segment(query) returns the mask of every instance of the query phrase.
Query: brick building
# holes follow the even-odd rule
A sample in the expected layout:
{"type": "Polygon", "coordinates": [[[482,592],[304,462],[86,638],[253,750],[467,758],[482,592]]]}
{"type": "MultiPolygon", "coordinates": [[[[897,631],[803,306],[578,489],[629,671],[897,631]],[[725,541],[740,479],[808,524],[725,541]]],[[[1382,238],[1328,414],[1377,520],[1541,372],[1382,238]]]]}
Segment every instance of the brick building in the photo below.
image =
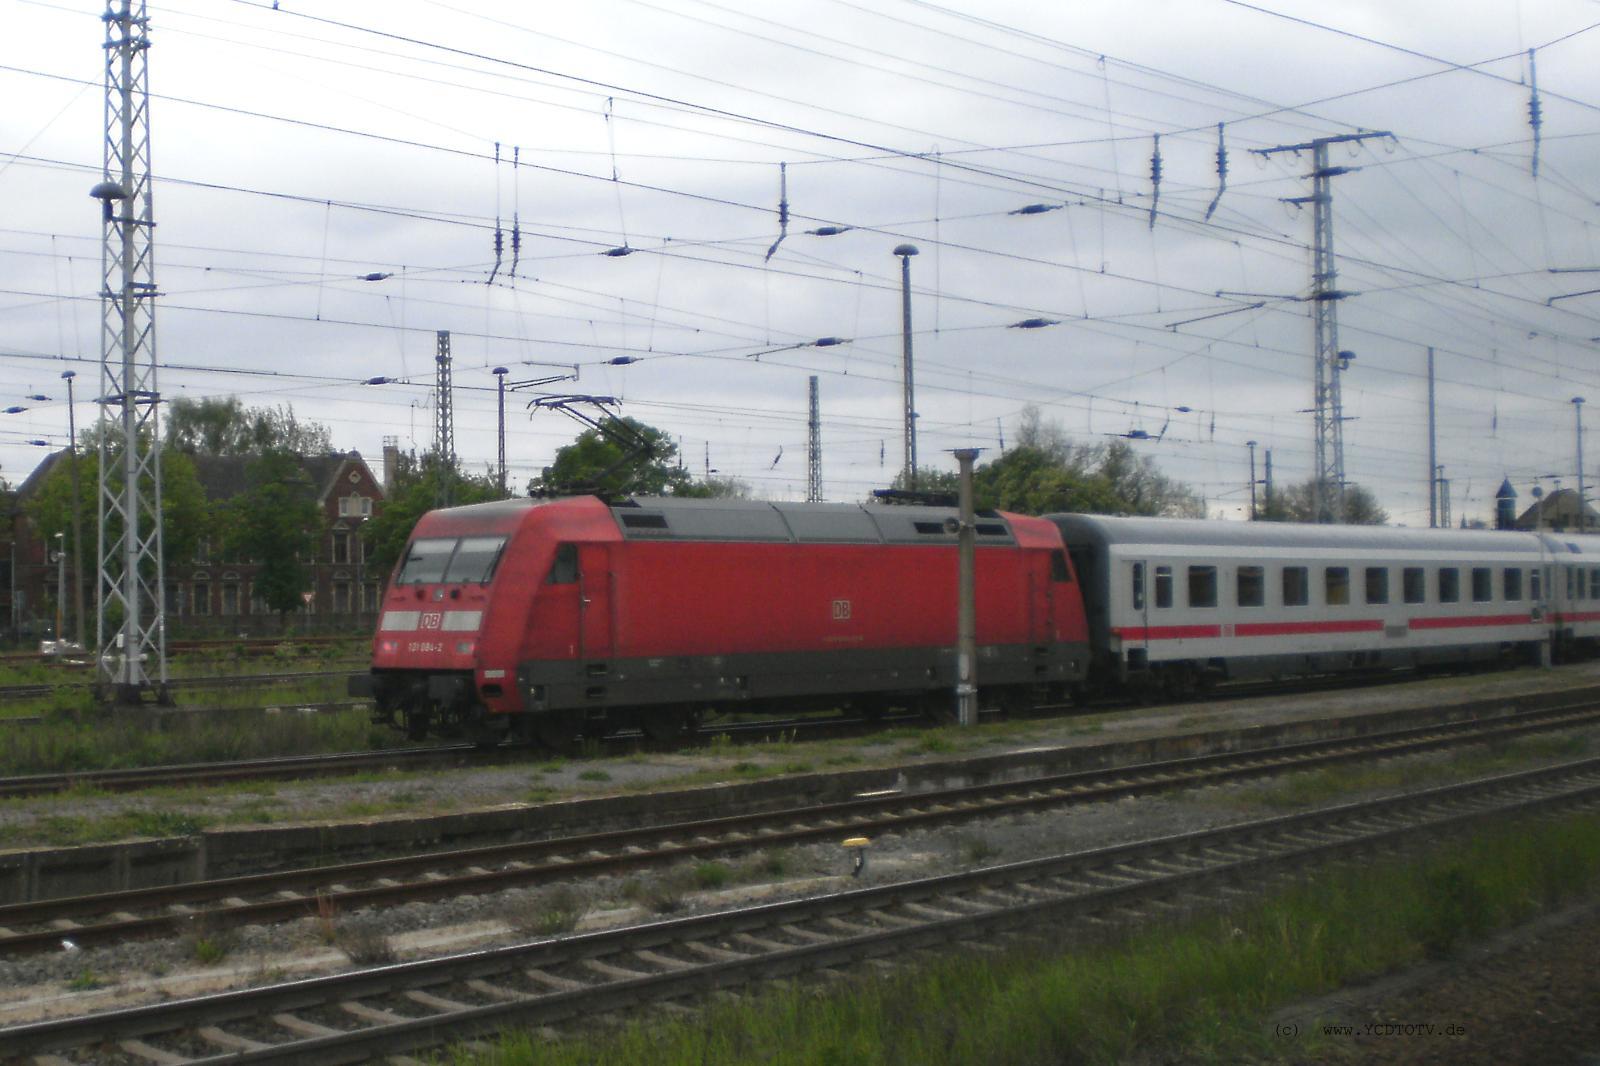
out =
{"type": "MultiPolygon", "coordinates": [[[[362,524],[381,511],[385,488],[357,451],[301,458],[324,520],[324,531],[310,568],[311,587],[292,621],[297,632],[349,632],[370,626],[387,574],[367,572],[360,532],[362,524]]],[[[253,560],[230,557],[219,543],[203,536],[193,559],[165,559],[165,613],[169,637],[192,637],[270,634],[278,631],[279,620],[253,591],[257,565],[253,560]]],[[[64,450],[50,456],[17,490],[13,576],[16,584],[15,602],[4,623],[27,639],[36,639],[53,627],[58,573],[49,556],[53,531],[36,530],[26,515],[25,503],[67,454],[64,450]]],[[[192,456],[198,479],[209,503],[222,503],[244,491],[250,457],[192,456]]],[[[93,551],[95,515],[85,514],[86,610],[94,611],[93,551]]],[[[93,459],[87,459],[84,474],[91,477],[93,459]]],[[[69,560],[67,578],[70,600],[72,575],[69,560]]],[[[86,628],[93,641],[92,616],[86,628]]]]}

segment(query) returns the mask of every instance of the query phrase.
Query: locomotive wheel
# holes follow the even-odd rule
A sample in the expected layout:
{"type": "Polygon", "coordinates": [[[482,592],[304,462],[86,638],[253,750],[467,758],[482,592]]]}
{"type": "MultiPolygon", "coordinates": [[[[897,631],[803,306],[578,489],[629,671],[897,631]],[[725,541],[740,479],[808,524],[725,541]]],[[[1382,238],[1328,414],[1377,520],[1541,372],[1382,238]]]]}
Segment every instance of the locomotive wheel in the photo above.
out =
{"type": "Polygon", "coordinates": [[[698,728],[699,714],[690,710],[667,710],[659,712],[649,713],[640,716],[639,726],[648,738],[658,743],[671,743],[683,741],[693,735],[698,728]]]}
{"type": "Polygon", "coordinates": [[[541,745],[555,752],[565,752],[572,748],[581,730],[582,722],[578,715],[570,713],[548,713],[534,716],[534,734],[541,745]]]}
{"type": "Polygon", "coordinates": [[[404,713],[405,732],[408,739],[415,741],[422,741],[428,736],[431,720],[431,716],[426,708],[412,709],[408,708],[404,713]]]}

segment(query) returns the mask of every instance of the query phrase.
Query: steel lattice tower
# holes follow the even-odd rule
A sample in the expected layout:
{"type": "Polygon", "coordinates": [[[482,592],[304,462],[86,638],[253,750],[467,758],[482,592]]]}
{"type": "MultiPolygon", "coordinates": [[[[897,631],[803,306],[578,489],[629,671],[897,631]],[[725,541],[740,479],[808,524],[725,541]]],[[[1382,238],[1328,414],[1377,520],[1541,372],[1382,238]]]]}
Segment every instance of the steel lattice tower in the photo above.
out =
{"type": "Polygon", "coordinates": [[[145,0],[115,0],[105,13],[105,127],[103,179],[90,193],[102,202],[102,356],[100,382],[97,621],[98,681],[101,694],[122,703],[140,703],[148,696],[167,702],[160,452],[154,309],[157,292],[154,280],[147,54],[149,47],[145,0]]]}
{"type": "Polygon", "coordinates": [[[451,490],[456,462],[453,425],[451,374],[451,340],[449,331],[437,331],[435,419],[435,454],[439,464],[438,501],[440,506],[448,506],[451,501],[451,490]]]}
{"type": "Polygon", "coordinates": [[[807,502],[822,502],[821,456],[822,452],[821,444],[818,377],[813,375],[809,379],[809,408],[808,479],[807,502]]]}
{"type": "Polygon", "coordinates": [[[1310,197],[1293,197],[1288,202],[1313,205],[1313,288],[1311,296],[1314,340],[1314,448],[1316,472],[1312,485],[1312,510],[1318,522],[1343,522],[1346,485],[1342,433],[1343,418],[1340,376],[1347,356],[1338,348],[1336,303],[1347,295],[1336,287],[1337,272],[1333,241],[1332,178],[1350,171],[1348,167],[1328,165],[1328,145],[1390,135],[1386,132],[1369,132],[1319,138],[1306,143],[1253,150],[1262,155],[1285,151],[1313,151],[1313,191],[1310,197]]]}

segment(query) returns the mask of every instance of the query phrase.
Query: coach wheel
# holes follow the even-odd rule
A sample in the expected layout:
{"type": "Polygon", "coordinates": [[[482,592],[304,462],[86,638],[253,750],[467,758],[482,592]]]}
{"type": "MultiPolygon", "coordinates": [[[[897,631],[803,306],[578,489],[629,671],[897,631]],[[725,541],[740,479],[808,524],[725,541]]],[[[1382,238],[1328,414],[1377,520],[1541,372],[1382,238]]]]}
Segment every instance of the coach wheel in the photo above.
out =
{"type": "Polygon", "coordinates": [[[697,731],[699,715],[693,710],[663,710],[642,715],[639,723],[640,727],[647,737],[656,742],[665,744],[683,741],[693,735],[697,731]]]}

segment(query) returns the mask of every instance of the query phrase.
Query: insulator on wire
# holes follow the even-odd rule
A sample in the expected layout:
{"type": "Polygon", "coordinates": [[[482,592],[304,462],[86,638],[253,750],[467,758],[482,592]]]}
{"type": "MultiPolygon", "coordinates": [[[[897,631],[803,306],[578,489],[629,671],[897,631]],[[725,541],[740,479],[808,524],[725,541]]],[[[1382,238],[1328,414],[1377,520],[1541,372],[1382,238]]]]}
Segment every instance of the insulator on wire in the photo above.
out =
{"type": "Polygon", "coordinates": [[[1162,163],[1159,145],[1160,134],[1155,134],[1150,171],[1152,186],[1152,197],[1149,218],[1149,227],[1152,231],[1158,211],[1161,180],[1162,176],[1162,163]]]}
{"type": "Polygon", "coordinates": [[[1227,176],[1227,155],[1224,137],[1224,123],[1217,123],[1218,141],[1216,155],[1216,170],[1218,177],[1218,185],[1216,193],[1204,216],[1205,220],[1209,220],[1217,207],[1226,188],[1227,176]]]}

